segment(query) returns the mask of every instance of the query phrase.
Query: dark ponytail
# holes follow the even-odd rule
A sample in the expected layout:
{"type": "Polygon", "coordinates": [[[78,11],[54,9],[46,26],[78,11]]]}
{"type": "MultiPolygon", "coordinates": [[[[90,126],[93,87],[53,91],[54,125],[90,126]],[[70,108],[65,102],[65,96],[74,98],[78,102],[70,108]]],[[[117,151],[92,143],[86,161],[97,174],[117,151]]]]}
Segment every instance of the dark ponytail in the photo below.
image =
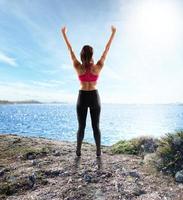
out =
{"type": "Polygon", "coordinates": [[[83,65],[86,67],[89,65],[92,59],[93,53],[93,48],[91,46],[87,45],[83,46],[83,47],[80,54],[81,60],[83,65]]]}

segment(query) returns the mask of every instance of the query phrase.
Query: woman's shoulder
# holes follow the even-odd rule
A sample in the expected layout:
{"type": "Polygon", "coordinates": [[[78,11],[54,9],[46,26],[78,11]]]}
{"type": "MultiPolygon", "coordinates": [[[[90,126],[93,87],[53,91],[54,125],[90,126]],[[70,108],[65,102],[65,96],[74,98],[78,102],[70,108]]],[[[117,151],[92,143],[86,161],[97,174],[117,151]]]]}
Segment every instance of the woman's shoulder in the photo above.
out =
{"type": "Polygon", "coordinates": [[[100,67],[98,64],[99,63],[95,63],[94,65],[93,63],[93,69],[94,71],[99,73],[101,68],[100,67]]]}

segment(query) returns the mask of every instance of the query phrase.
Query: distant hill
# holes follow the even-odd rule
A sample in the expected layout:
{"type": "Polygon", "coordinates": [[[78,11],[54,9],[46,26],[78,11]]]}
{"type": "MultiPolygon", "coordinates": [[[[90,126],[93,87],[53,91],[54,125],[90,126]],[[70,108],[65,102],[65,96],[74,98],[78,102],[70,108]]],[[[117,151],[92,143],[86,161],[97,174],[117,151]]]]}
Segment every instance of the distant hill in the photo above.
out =
{"type": "Polygon", "coordinates": [[[4,100],[0,100],[0,104],[41,104],[43,103],[35,100],[31,100],[17,101],[12,101],[4,100]]]}
{"type": "Polygon", "coordinates": [[[61,102],[58,101],[48,102],[42,102],[34,100],[30,100],[16,101],[2,100],[0,100],[0,104],[69,104],[66,102],[59,101],[61,102]]]}

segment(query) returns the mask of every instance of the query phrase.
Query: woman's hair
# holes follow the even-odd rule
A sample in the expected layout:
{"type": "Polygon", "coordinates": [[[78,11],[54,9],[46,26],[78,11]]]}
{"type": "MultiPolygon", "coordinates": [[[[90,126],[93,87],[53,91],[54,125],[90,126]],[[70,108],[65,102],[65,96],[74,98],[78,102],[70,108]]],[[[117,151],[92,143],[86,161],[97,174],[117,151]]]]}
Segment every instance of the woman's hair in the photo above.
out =
{"type": "Polygon", "coordinates": [[[92,59],[93,53],[93,48],[92,47],[88,45],[84,45],[81,51],[80,55],[82,63],[85,65],[89,64],[92,59]]]}

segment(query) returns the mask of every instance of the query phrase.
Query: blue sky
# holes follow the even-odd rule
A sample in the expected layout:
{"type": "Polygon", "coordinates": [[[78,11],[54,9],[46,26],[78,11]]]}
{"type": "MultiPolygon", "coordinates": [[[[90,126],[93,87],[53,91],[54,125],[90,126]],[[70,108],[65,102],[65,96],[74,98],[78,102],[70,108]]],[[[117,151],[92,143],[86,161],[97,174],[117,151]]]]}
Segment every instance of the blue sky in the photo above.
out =
{"type": "Polygon", "coordinates": [[[160,103],[183,102],[182,78],[183,70],[183,4],[181,0],[102,0],[61,0],[14,0],[10,1],[6,0],[0,0],[0,99],[17,100],[34,99],[42,101],[64,101],[75,102],[77,97],[80,85],[68,53],[66,46],[60,33],[60,28],[66,24],[69,38],[76,55],[80,59],[79,54],[83,45],[88,44],[94,47],[94,61],[96,62],[101,55],[108,40],[111,32],[110,28],[112,24],[117,27],[117,31],[110,50],[106,59],[105,65],[100,75],[97,87],[100,93],[102,102],[111,103],[160,103]]]}

